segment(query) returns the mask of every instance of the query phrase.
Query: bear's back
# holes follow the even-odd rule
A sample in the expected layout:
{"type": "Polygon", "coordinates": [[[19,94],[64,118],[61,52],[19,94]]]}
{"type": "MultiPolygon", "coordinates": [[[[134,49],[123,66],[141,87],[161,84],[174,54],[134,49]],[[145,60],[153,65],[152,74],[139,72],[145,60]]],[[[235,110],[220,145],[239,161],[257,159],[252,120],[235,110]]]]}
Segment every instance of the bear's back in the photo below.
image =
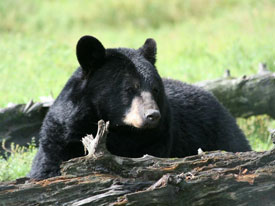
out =
{"type": "Polygon", "coordinates": [[[234,118],[231,115],[218,101],[212,94],[196,86],[184,83],[177,80],[167,79],[163,79],[164,86],[165,90],[171,110],[171,118],[172,120],[171,125],[173,133],[174,143],[174,147],[172,156],[184,156],[197,154],[197,150],[200,148],[203,150],[217,150],[217,149],[236,152],[239,151],[246,151],[251,149],[244,135],[237,125],[234,118]],[[178,147],[177,145],[182,145],[182,147],[178,147]]]}

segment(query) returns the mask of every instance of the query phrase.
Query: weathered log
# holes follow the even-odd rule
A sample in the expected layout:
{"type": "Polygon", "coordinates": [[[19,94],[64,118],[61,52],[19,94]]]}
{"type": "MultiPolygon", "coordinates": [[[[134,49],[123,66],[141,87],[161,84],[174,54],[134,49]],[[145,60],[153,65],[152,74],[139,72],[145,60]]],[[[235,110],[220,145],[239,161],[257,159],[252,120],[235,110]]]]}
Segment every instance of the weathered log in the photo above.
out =
{"type": "MultiPolygon", "coordinates": [[[[275,73],[268,72],[263,66],[261,70],[257,75],[255,75],[248,77],[244,76],[240,78],[232,78],[229,74],[229,70],[226,77],[212,81],[207,81],[195,84],[201,87],[212,92],[219,100],[235,117],[248,117],[254,115],[267,114],[274,118],[275,118],[275,73]]],[[[22,145],[25,145],[30,142],[32,137],[35,137],[37,142],[38,135],[42,122],[49,107],[53,103],[50,101],[39,103],[34,103],[31,101],[27,104],[14,105],[4,109],[0,109],[0,144],[3,139],[7,139],[6,145],[9,146],[11,142],[22,145]]],[[[0,147],[0,152],[1,154],[2,147],[0,147]]]]}
{"type": "MultiPolygon", "coordinates": [[[[38,146],[38,134],[44,118],[47,112],[51,102],[35,103],[31,101],[26,104],[14,104],[6,108],[0,110],[0,144],[5,138],[5,144],[9,149],[10,144],[13,142],[20,145],[26,145],[31,142],[33,136],[38,146]]],[[[0,155],[3,149],[0,145],[0,155]]]]}
{"type": "Polygon", "coordinates": [[[260,206],[275,205],[275,150],[264,152],[229,153],[220,151],[204,152],[199,155],[182,158],[158,158],[146,155],[141,158],[129,158],[114,156],[106,151],[105,142],[108,126],[104,122],[100,122],[98,136],[94,139],[90,136],[86,137],[84,142],[89,142],[89,152],[88,156],[73,159],[62,164],[62,176],[51,178],[41,181],[35,181],[24,178],[16,181],[3,183],[0,184],[0,204],[5,205],[124,205],[190,205],[194,206],[209,205],[239,205],[260,206]]]}
{"type": "Polygon", "coordinates": [[[206,81],[195,84],[207,90],[212,92],[223,105],[230,111],[233,116],[238,117],[243,117],[245,118],[256,115],[266,114],[275,119],[275,73],[268,72],[262,64],[260,64],[259,73],[256,75],[249,76],[244,75],[243,77],[239,78],[231,78],[227,71],[226,77],[212,81],[206,81]]]}

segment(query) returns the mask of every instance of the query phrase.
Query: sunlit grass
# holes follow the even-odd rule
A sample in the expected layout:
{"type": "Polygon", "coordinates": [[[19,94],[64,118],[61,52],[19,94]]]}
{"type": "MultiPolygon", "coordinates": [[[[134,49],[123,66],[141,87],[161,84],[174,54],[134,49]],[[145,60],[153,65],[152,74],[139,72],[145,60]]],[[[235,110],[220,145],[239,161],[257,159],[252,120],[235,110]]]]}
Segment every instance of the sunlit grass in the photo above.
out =
{"type": "Polygon", "coordinates": [[[2,181],[13,180],[17,178],[26,176],[30,169],[32,160],[37,150],[35,147],[35,143],[33,142],[27,147],[23,147],[18,145],[12,144],[11,145],[11,149],[7,150],[6,151],[5,155],[1,156],[0,157],[0,182],[2,181]]]}
{"type": "Polygon", "coordinates": [[[260,115],[262,116],[254,116],[247,119],[243,119],[239,118],[238,123],[243,131],[245,131],[247,137],[254,151],[262,151],[269,150],[275,147],[274,146],[274,145],[271,138],[270,131],[275,128],[275,121],[273,120],[269,117],[265,115],[260,115]]]}
{"type": "Polygon", "coordinates": [[[75,46],[77,41],[82,35],[89,34],[98,37],[106,47],[129,47],[138,48],[143,44],[146,38],[151,37],[156,38],[158,45],[158,60],[157,65],[161,76],[176,78],[188,82],[194,82],[221,77],[226,69],[230,69],[232,74],[236,76],[256,73],[258,62],[267,62],[270,69],[275,72],[275,65],[274,61],[275,51],[274,35],[275,31],[275,2],[271,0],[259,1],[253,0],[249,1],[219,0],[188,0],[184,1],[174,0],[170,2],[154,0],[150,1],[142,0],[138,2],[109,0],[103,2],[98,0],[90,1],[62,1],[6,0],[0,2],[0,53],[1,57],[0,66],[0,89],[1,93],[0,106],[4,106],[9,102],[23,103],[32,98],[38,100],[38,96],[48,96],[52,94],[56,97],[68,78],[78,65],[75,55],[75,46]]]}

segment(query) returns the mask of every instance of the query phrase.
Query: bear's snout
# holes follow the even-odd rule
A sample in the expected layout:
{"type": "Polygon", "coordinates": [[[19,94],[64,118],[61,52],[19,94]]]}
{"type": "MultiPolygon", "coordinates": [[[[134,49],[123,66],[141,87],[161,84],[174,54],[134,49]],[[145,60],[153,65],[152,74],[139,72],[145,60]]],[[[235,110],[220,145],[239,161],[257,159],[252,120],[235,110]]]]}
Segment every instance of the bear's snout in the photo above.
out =
{"type": "Polygon", "coordinates": [[[134,97],[132,101],[131,105],[129,109],[127,109],[123,122],[128,125],[133,126],[137,128],[152,128],[156,127],[159,122],[161,115],[157,105],[150,92],[141,92],[141,95],[134,97]]]}
{"type": "Polygon", "coordinates": [[[153,127],[157,125],[161,117],[161,115],[159,111],[154,109],[150,109],[146,111],[145,116],[145,127],[153,127]]]}

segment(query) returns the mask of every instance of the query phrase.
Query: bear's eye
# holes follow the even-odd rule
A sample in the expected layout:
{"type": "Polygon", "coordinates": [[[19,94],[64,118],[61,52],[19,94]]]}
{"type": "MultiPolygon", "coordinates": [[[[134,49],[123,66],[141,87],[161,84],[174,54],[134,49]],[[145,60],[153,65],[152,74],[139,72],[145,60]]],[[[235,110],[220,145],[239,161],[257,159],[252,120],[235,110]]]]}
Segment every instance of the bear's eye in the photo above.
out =
{"type": "Polygon", "coordinates": [[[133,86],[132,87],[128,87],[124,90],[129,94],[134,94],[136,90],[137,89],[133,86]]]}
{"type": "Polygon", "coordinates": [[[156,96],[159,92],[159,89],[156,87],[153,88],[153,92],[156,96]]]}
{"type": "Polygon", "coordinates": [[[140,88],[140,84],[139,83],[135,83],[134,86],[135,90],[139,90],[140,88]]]}

